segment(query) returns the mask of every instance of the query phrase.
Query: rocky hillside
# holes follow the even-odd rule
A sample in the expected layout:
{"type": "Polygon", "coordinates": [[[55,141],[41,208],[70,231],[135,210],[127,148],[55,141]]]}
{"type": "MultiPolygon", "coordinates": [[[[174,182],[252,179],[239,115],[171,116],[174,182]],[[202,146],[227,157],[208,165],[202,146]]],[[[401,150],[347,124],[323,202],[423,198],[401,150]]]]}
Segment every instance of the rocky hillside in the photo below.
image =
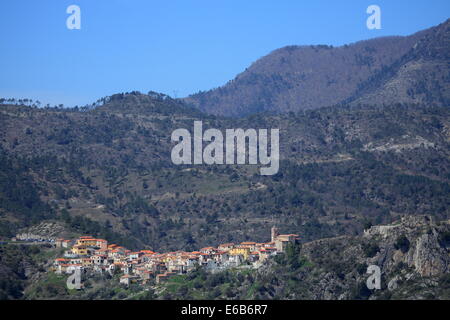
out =
{"type": "Polygon", "coordinates": [[[320,284],[314,291],[313,298],[326,299],[355,298],[362,297],[366,294],[372,298],[416,299],[433,298],[449,299],[450,290],[449,276],[450,258],[448,249],[450,245],[450,221],[435,222],[432,217],[424,216],[404,217],[400,220],[390,225],[374,226],[364,232],[364,235],[357,237],[345,237],[315,241],[304,246],[302,251],[306,258],[313,263],[323,266],[320,284]],[[369,265],[379,266],[381,270],[381,290],[368,293],[361,284],[368,278],[365,268],[369,265]],[[344,294],[339,294],[339,287],[348,288],[344,294]]]}
{"type": "Polygon", "coordinates": [[[241,116],[261,112],[285,112],[312,109],[344,103],[359,103],[377,105],[397,103],[423,103],[449,106],[450,100],[449,60],[450,48],[450,19],[440,25],[406,37],[389,37],[373,39],[339,47],[321,46],[290,46],[279,49],[258,60],[234,79],[223,86],[206,92],[200,92],[188,97],[184,101],[210,114],[230,116],[241,116]]]}
{"type": "Polygon", "coordinates": [[[0,106],[0,234],[4,240],[15,236],[21,228],[36,225],[43,221],[58,221],[72,232],[102,237],[130,248],[147,248],[155,250],[191,250],[224,242],[265,241],[271,226],[275,223],[285,232],[301,234],[304,241],[340,235],[361,233],[367,223],[388,223],[403,215],[429,214],[438,219],[449,218],[450,168],[449,158],[450,116],[448,108],[413,105],[341,107],[270,116],[259,115],[240,119],[224,119],[203,114],[167,97],[151,94],[130,93],[116,95],[107,99],[103,106],[90,110],[62,109],[44,109],[6,105],[0,106]],[[273,176],[259,176],[256,166],[174,166],[170,159],[172,131],[178,128],[192,129],[194,120],[202,120],[205,128],[280,128],[280,172],[273,176]]]}

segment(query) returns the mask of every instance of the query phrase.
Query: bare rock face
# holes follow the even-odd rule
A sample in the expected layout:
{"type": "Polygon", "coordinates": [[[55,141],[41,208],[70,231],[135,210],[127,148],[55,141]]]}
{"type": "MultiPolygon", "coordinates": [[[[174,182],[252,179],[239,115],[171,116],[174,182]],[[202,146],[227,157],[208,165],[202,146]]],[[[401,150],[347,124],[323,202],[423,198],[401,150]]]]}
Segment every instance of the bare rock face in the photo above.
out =
{"type": "Polygon", "coordinates": [[[405,216],[397,223],[392,225],[382,226],[375,226],[365,231],[364,237],[368,239],[380,239],[382,244],[383,249],[377,257],[378,263],[382,264],[384,268],[392,268],[399,263],[404,263],[410,267],[414,268],[416,272],[425,277],[441,275],[449,271],[450,262],[450,258],[446,248],[439,242],[439,229],[448,229],[449,221],[444,221],[440,225],[436,224],[432,218],[427,216],[405,216]],[[410,243],[409,248],[404,248],[405,253],[396,247],[396,243],[400,237],[405,237],[410,243]],[[383,262],[380,258],[385,252],[383,262]]]}
{"type": "Polygon", "coordinates": [[[372,291],[366,288],[367,272],[369,266],[373,265],[379,267],[381,272],[381,291],[385,290],[389,294],[383,298],[392,296],[396,299],[403,299],[412,298],[421,299],[432,293],[439,297],[440,282],[450,270],[450,258],[448,250],[448,236],[450,232],[450,221],[444,221],[436,222],[431,216],[405,216],[389,225],[372,226],[361,236],[352,237],[348,236],[316,240],[302,245],[302,253],[313,267],[308,272],[300,273],[299,277],[305,286],[305,292],[310,292],[307,298],[318,299],[348,299],[381,296],[379,292],[372,291]]]}
{"type": "Polygon", "coordinates": [[[428,233],[421,236],[416,240],[415,249],[410,252],[407,257],[407,262],[409,266],[414,266],[417,272],[424,276],[436,276],[444,273],[448,271],[449,263],[450,258],[445,248],[440,247],[437,233],[434,231],[430,234],[428,233]]]}
{"type": "Polygon", "coordinates": [[[42,241],[55,240],[62,235],[65,231],[65,227],[60,224],[62,223],[54,222],[42,222],[38,224],[28,228],[23,229],[16,235],[16,239],[21,240],[37,240],[42,241]]]}

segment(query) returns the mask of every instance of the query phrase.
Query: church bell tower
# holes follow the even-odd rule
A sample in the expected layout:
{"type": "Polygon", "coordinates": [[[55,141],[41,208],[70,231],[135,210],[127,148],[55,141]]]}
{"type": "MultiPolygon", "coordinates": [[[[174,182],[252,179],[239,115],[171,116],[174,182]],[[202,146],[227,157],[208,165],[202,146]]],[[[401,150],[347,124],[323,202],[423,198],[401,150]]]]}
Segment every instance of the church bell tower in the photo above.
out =
{"type": "Polygon", "coordinates": [[[279,234],[278,231],[278,227],[277,229],[274,225],[271,229],[271,242],[275,242],[275,240],[279,234]]]}

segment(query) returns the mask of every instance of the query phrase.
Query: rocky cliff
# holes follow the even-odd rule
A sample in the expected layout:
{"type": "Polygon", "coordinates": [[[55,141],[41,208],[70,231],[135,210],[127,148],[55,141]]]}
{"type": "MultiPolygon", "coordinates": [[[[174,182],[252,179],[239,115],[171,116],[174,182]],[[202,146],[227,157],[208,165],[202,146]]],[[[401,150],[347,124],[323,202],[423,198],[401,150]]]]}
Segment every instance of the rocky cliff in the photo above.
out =
{"type": "Polygon", "coordinates": [[[299,254],[288,254],[286,258],[277,259],[259,270],[254,282],[264,284],[264,289],[260,291],[260,298],[305,299],[323,300],[344,299],[448,299],[450,295],[450,279],[449,274],[450,258],[449,254],[450,240],[450,221],[435,222],[430,216],[407,216],[392,224],[375,226],[368,229],[360,236],[346,236],[317,240],[303,244],[299,254]],[[370,290],[367,286],[368,266],[377,265],[381,271],[381,289],[370,290]]]}

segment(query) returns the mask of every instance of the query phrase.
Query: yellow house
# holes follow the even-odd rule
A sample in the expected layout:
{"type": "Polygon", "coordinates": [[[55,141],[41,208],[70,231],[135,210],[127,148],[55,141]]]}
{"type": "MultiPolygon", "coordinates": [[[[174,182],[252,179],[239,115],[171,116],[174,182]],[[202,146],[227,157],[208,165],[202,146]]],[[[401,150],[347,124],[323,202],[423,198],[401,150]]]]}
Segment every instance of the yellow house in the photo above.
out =
{"type": "Polygon", "coordinates": [[[250,248],[246,247],[236,247],[232,249],[227,252],[231,255],[243,255],[244,259],[247,260],[249,256],[250,252],[250,248]]]}
{"type": "Polygon", "coordinates": [[[72,249],[72,253],[79,255],[88,255],[88,250],[86,246],[84,245],[75,245],[72,249]]]}
{"type": "Polygon", "coordinates": [[[256,250],[257,243],[255,242],[241,242],[240,247],[247,247],[252,251],[256,250]]]}

